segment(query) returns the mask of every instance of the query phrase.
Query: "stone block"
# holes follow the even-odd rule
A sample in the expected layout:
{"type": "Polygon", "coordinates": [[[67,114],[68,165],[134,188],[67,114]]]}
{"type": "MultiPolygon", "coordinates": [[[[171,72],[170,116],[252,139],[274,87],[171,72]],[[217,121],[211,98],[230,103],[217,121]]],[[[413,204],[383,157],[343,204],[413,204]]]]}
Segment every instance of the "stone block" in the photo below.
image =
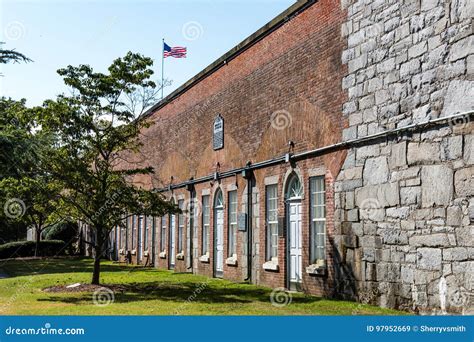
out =
{"type": "Polygon", "coordinates": [[[408,164],[412,164],[425,163],[425,162],[430,163],[437,161],[440,161],[440,148],[438,143],[420,143],[410,142],[408,145],[408,149],[407,158],[408,164]]]}
{"type": "Polygon", "coordinates": [[[390,167],[393,168],[404,166],[407,164],[407,145],[406,141],[404,141],[397,144],[393,144],[392,146],[390,160],[390,167]]]}
{"type": "Polygon", "coordinates": [[[432,165],[430,166],[423,166],[421,173],[422,185],[422,206],[426,208],[435,205],[442,205],[447,206],[453,197],[453,171],[449,166],[443,165],[432,165]]]}
{"type": "Polygon", "coordinates": [[[451,206],[447,208],[447,219],[446,221],[447,225],[452,226],[457,226],[461,225],[462,221],[463,214],[462,213],[462,209],[458,206],[451,206]]]}
{"type": "Polygon", "coordinates": [[[458,41],[451,46],[449,60],[452,61],[458,60],[458,59],[466,57],[467,55],[474,54],[474,35],[471,35],[467,37],[458,41]]]}
{"type": "Polygon", "coordinates": [[[409,238],[409,242],[411,246],[420,247],[422,246],[427,247],[445,247],[450,246],[449,240],[447,235],[442,233],[440,234],[418,235],[413,236],[409,238]]]}
{"type": "Polygon", "coordinates": [[[363,175],[365,184],[374,185],[384,183],[388,181],[389,173],[387,159],[384,155],[380,157],[372,158],[367,159],[364,168],[363,175]]]}
{"type": "Polygon", "coordinates": [[[468,197],[474,195],[474,166],[469,167],[461,169],[455,172],[454,180],[455,188],[456,195],[460,197],[468,197]]]}
{"type": "Polygon", "coordinates": [[[416,204],[421,202],[421,187],[417,186],[413,186],[415,187],[402,187],[400,190],[400,199],[401,205],[407,205],[416,204]]]}
{"type": "Polygon", "coordinates": [[[469,259],[468,249],[467,248],[459,247],[455,247],[453,248],[449,248],[443,249],[443,260],[448,261],[465,261],[469,259]]]}
{"type": "Polygon", "coordinates": [[[360,208],[369,206],[376,209],[381,208],[398,205],[400,203],[399,198],[399,188],[397,183],[385,183],[378,185],[373,185],[365,186],[361,188],[355,190],[356,206],[360,208]]]}
{"type": "Polygon", "coordinates": [[[474,136],[473,134],[465,136],[464,157],[463,155],[464,162],[468,165],[473,165],[474,163],[474,136]]]}
{"type": "Polygon", "coordinates": [[[414,280],[414,270],[412,266],[408,265],[402,265],[401,268],[401,281],[406,284],[412,284],[414,280]]]}
{"type": "Polygon", "coordinates": [[[417,251],[417,268],[422,270],[441,271],[441,264],[442,260],[441,249],[433,248],[419,248],[417,251]]]}
{"type": "MultiPolygon", "coordinates": [[[[466,112],[474,109],[474,81],[460,80],[452,80],[449,84],[444,100],[444,105],[441,116],[449,116],[453,115],[457,113],[466,112]]],[[[468,120],[463,120],[465,121],[460,123],[463,124],[468,120]]],[[[473,45],[474,47],[474,40],[473,45]]]]}
{"type": "Polygon", "coordinates": [[[410,210],[410,208],[408,207],[395,207],[393,208],[388,208],[386,211],[386,213],[387,217],[399,219],[405,219],[409,216],[410,210]]]}
{"type": "Polygon", "coordinates": [[[462,157],[462,140],[463,140],[461,135],[457,135],[457,136],[445,138],[442,143],[441,145],[442,149],[442,159],[445,160],[454,160],[462,157]]]}

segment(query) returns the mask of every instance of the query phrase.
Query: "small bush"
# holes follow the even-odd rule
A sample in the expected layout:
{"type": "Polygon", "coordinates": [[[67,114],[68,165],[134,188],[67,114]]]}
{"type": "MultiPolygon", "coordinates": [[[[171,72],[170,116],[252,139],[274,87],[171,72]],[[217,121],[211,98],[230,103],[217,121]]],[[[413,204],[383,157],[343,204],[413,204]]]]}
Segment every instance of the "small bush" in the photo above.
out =
{"type": "Polygon", "coordinates": [[[77,242],[78,238],[78,230],[79,230],[77,222],[68,221],[64,221],[54,225],[48,228],[44,231],[42,235],[44,240],[59,240],[63,241],[67,244],[66,249],[68,254],[73,255],[75,251],[74,247],[77,242]]]}
{"type": "MultiPolygon", "coordinates": [[[[0,259],[14,258],[21,257],[29,257],[34,256],[35,252],[35,241],[20,241],[18,242],[13,242],[1,245],[0,246],[0,259]]],[[[40,241],[39,246],[38,256],[56,256],[65,254],[65,243],[60,240],[47,240],[43,241],[40,241]]]]}

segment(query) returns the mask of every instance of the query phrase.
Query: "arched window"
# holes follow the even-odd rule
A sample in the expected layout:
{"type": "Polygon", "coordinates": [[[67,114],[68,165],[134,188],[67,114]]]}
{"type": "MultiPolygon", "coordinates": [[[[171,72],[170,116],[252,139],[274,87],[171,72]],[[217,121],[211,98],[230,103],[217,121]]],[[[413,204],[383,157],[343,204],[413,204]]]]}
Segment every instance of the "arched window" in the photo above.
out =
{"type": "Polygon", "coordinates": [[[290,177],[287,184],[286,199],[300,199],[302,196],[303,191],[301,183],[299,177],[295,174],[293,173],[290,177]]]}
{"type": "Polygon", "coordinates": [[[224,207],[224,203],[222,191],[219,189],[215,196],[214,203],[214,208],[219,209],[223,208],[224,207]]]}

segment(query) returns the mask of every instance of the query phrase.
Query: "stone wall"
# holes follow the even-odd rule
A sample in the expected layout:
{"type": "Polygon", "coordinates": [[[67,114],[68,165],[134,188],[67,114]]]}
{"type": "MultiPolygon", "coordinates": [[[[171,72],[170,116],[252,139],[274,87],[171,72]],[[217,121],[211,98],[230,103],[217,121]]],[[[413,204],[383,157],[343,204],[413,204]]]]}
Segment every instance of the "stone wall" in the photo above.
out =
{"type": "MultiPolygon", "coordinates": [[[[436,126],[369,143],[350,149],[335,186],[337,244],[342,261],[338,266],[340,288],[346,295],[387,307],[403,308],[424,313],[442,310],[471,313],[474,306],[474,134],[473,116],[436,126]]],[[[347,64],[348,72],[341,83],[349,98],[343,107],[343,112],[350,125],[342,134],[345,140],[363,137],[376,133],[474,109],[474,41],[473,28],[474,2],[470,0],[342,0],[341,6],[347,10],[347,20],[342,26],[342,34],[347,40],[347,47],[342,55],[342,63],[347,64]]]]}

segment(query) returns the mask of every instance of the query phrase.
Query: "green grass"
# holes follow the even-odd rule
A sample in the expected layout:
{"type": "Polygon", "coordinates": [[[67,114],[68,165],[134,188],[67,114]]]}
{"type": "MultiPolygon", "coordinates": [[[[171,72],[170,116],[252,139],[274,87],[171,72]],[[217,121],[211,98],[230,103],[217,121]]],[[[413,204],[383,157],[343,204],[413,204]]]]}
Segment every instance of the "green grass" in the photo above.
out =
{"type": "Polygon", "coordinates": [[[330,300],[293,292],[291,304],[281,307],[274,307],[270,301],[271,289],[247,284],[237,284],[229,281],[154,269],[120,265],[110,262],[103,262],[101,280],[103,284],[123,284],[123,292],[116,292],[113,304],[102,306],[94,305],[91,293],[49,293],[41,290],[50,286],[78,283],[88,283],[91,277],[92,263],[91,259],[66,259],[20,260],[0,261],[0,273],[5,273],[11,277],[0,280],[0,315],[332,315],[371,314],[381,315],[392,314],[404,314],[402,312],[346,301],[330,300]]]}

